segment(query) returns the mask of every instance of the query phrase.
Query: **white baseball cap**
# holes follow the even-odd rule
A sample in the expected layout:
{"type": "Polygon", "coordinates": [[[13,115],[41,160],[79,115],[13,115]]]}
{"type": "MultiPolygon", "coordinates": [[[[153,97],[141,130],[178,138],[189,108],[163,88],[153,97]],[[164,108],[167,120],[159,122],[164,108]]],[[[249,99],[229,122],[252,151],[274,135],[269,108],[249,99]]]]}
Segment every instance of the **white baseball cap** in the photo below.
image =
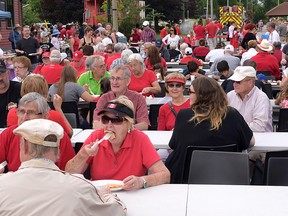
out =
{"type": "Polygon", "coordinates": [[[239,66],[234,70],[234,74],[228,79],[235,81],[240,81],[247,77],[251,77],[256,78],[256,71],[253,67],[249,66],[239,66]]]}

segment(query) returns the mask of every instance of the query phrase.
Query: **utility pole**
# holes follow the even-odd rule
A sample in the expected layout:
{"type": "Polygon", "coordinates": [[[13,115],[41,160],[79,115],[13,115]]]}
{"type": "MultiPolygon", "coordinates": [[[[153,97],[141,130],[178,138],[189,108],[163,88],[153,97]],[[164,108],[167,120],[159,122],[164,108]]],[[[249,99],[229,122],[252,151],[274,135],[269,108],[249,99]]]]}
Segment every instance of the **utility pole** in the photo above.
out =
{"type": "Polygon", "coordinates": [[[213,21],[213,0],[210,0],[211,14],[211,18],[213,21]]]}
{"type": "Polygon", "coordinates": [[[118,30],[118,13],[117,0],[112,0],[112,9],[113,25],[113,30],[114,28],[117,32],[118,30]]]}
{"type": "Polygon", "coordinates": [[[107,11],[108,19],[108,23],[111,23],[111,0],[107,0],[107,11]]]}

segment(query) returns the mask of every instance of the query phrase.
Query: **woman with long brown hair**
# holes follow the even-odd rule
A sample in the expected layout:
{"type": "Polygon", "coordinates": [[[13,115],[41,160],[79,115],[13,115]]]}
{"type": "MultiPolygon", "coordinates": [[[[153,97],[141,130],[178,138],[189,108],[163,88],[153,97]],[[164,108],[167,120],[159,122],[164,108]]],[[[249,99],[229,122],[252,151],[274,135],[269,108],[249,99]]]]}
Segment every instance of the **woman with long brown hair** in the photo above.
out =
{"type": "Polygon", "coordinates": [[[148,53],[147,57],[145,61],[145,65],[148,70],[153,70],[154,65],[158,63],[161,63],[164,69],[165,72],[167,70],[167,66],[166,62],[164,58],[160,56],[158,49],[154,46],[150,46],[148,49],[148,53]]]}
{"type": "Polygon", "coordinates": [[[220,85],[213,79],[205,77],[197,77],[192,83],[190,87],[190,96],[191,108],[180,110],[177,116],[172,136],[169,145],[173,152],[171,153],[166,161],[166,165],[171,173],[171,183],[182,183],[182,174],[184,169],[186,150],[188,146],[221,146],[225,145],[236,144],[238,151],[242,151],[254,145],[255,141],[251,130],[240,113],[235,109],[228,106],[227,96],[220,85]]]}
{"type": "Polygon", "coordinates": [[[70,66],[66,66],[62,69],[62,73],[59,82],[56,83],[52,85],[49,89],[49,96],[53,101],[53,97],[56,93],[57,94],[62,98],[63,98],[63,102],[74,101],[78,103],[80,98],[88,102],[92,102],[95,98],[87,92],[86,92],[84,88],[77,83],[77,77],[78,73],[77,71],[74,67],[70,66]]]}

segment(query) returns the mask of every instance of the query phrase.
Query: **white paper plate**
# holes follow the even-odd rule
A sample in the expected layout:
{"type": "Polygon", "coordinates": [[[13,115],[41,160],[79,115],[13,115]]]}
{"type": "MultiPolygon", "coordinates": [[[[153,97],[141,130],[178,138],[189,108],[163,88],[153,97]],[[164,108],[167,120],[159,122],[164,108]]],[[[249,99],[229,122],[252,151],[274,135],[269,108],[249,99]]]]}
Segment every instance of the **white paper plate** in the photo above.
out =
{"type": "Polygon", "coordinates": [[[118,180],[95,180],[97,181],[92,181],[92,184],[95,186],[102,186],[107,185],[110,189],[112,191],[118,191],[123,189],[123,185],[124,185],[122,181],[118,180]],[[117,187],[112,187],[114,186],[119,186],[117,187]]]}

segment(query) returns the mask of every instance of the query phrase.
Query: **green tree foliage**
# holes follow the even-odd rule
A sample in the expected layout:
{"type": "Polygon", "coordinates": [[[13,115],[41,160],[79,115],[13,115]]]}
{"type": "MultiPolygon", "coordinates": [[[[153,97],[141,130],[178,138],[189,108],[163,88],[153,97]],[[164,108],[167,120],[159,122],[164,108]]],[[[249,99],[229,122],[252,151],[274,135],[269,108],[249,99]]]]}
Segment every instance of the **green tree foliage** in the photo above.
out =
{"type": "Polygon", "coordinates": [[[29,25],[33,23],[41,22],[40,16],[41,10],[40,4],[40,0],[26,0],[26,7],[24,7],[23,12],[23,16],[24,24],[28,24],[29,25]]]}

